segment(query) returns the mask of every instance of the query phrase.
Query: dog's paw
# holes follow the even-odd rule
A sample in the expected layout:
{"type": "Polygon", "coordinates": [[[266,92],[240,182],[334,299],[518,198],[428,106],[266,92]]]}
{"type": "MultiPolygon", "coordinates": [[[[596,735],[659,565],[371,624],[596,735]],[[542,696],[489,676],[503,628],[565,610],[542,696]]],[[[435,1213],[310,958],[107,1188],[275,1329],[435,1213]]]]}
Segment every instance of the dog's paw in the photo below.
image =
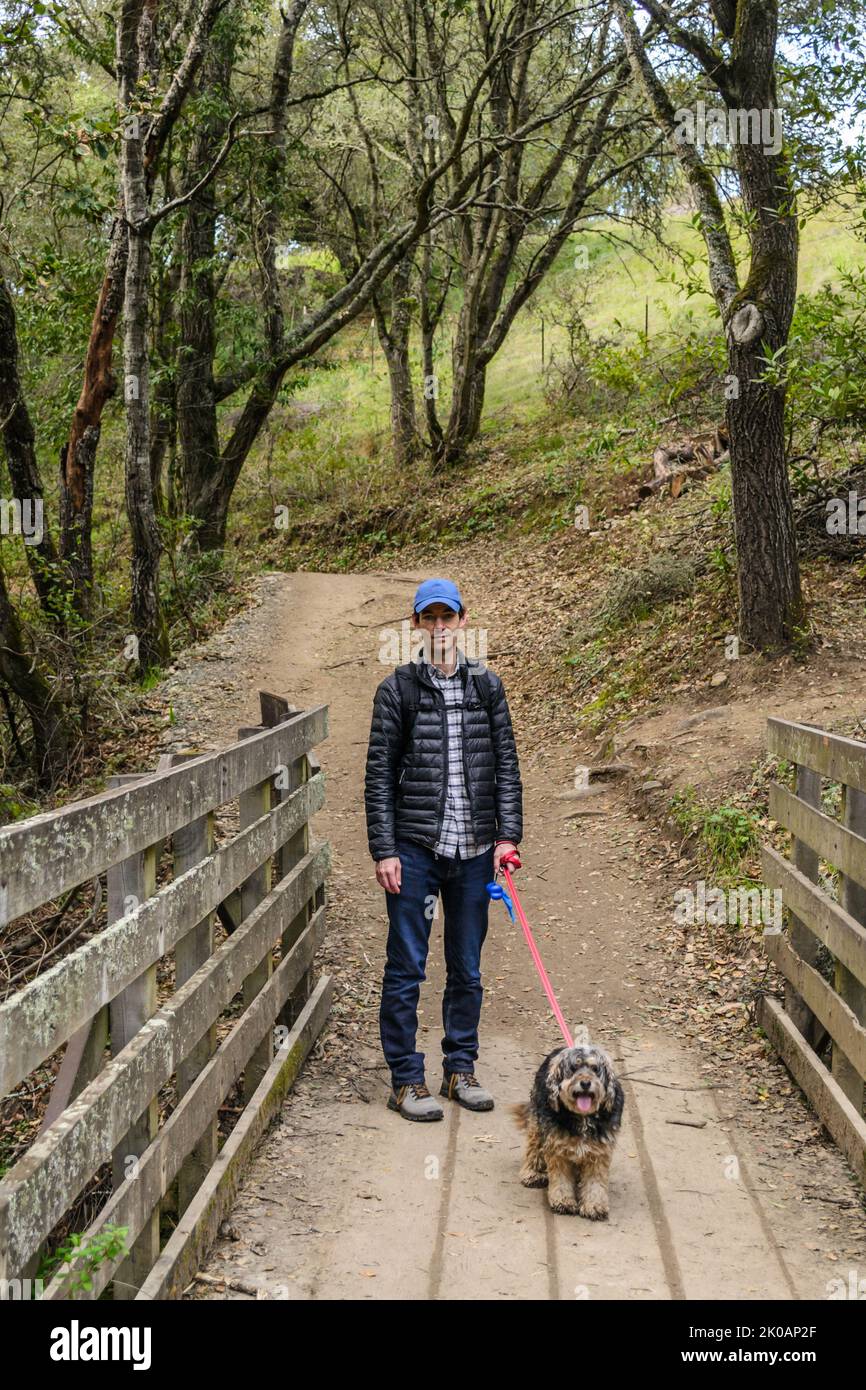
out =
{"type": "Polygon", "coordinates": [[[577,1215],[579,1211],[578,1205],[575,1199],[562,1196],[555,1197],[549,1194],[549,1203],[551,1210],[555,1213],[562,1214],[577,1215]]]}
{"type": "Polygon", "coordinates": [[[522,1174],[520,1178],[521,1184],[528,1188],[543,1188],[548,1186],[548,1177],[546,1174],[535,1172],[522,1174]]]}
{"type": "Polygon", "coordinates": [[[609,1207],[596,1204],[592,1205],[580,1204],[577,1209],[580,1216],[590,1220],[607,1220],[609,1216],[609,1207]]]}

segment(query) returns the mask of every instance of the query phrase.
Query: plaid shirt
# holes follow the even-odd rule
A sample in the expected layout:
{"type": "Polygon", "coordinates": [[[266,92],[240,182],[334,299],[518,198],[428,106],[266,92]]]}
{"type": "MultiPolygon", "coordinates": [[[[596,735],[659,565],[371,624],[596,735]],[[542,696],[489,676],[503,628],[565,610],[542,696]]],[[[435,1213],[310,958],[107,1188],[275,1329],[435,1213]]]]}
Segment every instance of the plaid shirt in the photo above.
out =
{"type": "Polygon", "coordinates": [[[490,848],[492,842],[479,845],[474,838],[470,804],[467,793],[463,763],[463,688],[460,676],[460,665],[465,663],[465,657],[458,647],[455,671],[449,676],[425,660],[422,652],[417,656],[418,664],[426,666],[427,673],[443,693],[446,707],[448,743],[447,787],[443,821],[439,840],[434,851],[448,858],[455,858],[459,849],[461,859],[477,856],[490,848]]]}

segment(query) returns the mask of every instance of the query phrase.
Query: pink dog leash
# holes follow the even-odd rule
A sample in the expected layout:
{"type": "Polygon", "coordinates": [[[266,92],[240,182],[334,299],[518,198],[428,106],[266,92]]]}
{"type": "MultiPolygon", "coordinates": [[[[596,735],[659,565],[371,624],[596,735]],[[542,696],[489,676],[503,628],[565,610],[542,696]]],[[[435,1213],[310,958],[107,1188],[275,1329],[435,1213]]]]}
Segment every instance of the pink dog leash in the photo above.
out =
{"type": "Polygon", "coordinates": [[[500,862],[510,894],[494,881],[486,886],[491,899],[503,899],[513,922],[514,918],[511,902],[512,898],[528,946],[538,974],[547,997],[566,1043],[569,1048],[573,1047],[573,1041],[547,974],[507,866],[510,862],[516,869],[522,866],[516,849],[503,856],[500,862]]]}

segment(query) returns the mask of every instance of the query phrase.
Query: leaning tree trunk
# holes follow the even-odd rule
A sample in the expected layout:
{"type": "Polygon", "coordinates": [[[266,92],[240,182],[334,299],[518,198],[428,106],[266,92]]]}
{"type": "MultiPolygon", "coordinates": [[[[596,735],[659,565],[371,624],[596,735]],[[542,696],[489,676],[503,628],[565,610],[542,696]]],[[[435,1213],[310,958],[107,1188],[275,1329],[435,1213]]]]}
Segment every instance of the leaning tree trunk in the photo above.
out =
{"type": "Polygon", "coordinates": [[[479,360],[478,345],[481,334],[477,315],[469,312],[471,305],[462,312],[454,347],[451,406],[439,455],[436,461],[438,466],[451,466],[458,462],[468,446],[477,436],[480,426],[486,383],[486,365],[479,360]]]}
{"type": "Polygon", "coordinates": [[[93,480],[96,455],[105,405],[116,389],[115,379],[111,369],[114,338],[122,306],[128,245],[126,224],[121,206],[113,226],[106,268],[93,319],[85,357],[84,376],[80,396],[74,412],[68,440],[61,450],[59,488],[60,512],[60,551],[66,567],[74,609],[84,617],[90,612],[93,580],[92,540],[93,480]]]}

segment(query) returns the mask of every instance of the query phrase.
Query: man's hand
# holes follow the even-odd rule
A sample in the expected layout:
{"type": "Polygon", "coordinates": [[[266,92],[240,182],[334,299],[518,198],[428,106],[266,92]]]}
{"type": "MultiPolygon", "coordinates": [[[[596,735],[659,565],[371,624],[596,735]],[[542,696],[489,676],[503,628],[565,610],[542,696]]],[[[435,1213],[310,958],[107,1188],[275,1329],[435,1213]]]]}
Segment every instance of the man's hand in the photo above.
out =
{"type": "MultiPolygon", "coordinates": [[[[517,850],[517,846],[510,842],[501,842],[495,846],[494,855],[494,878],[499,871],[501,859],[508,854],[517,850]]],[[[511,866],[509,866],[509,871],[512,871],[511,866]]]]}
{"type": "Polygon", "coordinates": [[[376,877],[379,884],[388,892],[399,893],[401,886],[401,862],[399,857],[393,856],[376,862],[376,877]]]}

